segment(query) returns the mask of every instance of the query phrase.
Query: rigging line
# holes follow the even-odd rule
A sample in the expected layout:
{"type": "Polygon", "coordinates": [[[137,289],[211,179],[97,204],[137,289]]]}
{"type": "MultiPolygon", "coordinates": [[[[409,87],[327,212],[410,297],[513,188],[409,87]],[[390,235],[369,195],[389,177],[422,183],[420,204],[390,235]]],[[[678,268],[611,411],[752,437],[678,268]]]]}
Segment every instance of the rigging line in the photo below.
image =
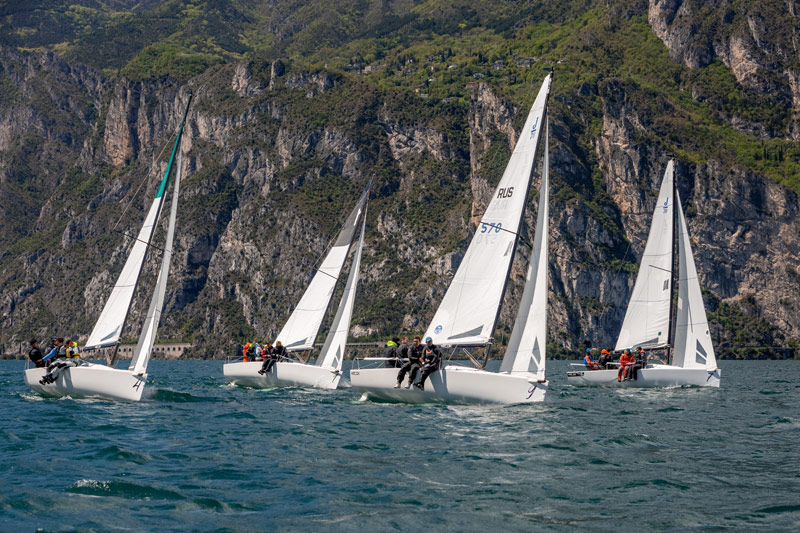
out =
{"type": "Polygon", "coordinates": [[[121,230],[117,230],[112,228],[111,232],[122,234],[124,236],[132,238],[136,241],[144,244],[149,247],[151,247],[164,253],[167,251],[163,248],[159,247],[146,241],[139,239],[138,236],[133,236],[133,235],[121,230]]]}
{"type": "Polygon", "coordinates": [[[632,241],[629,241],[629,244],[617,270],[615,276],[618,276],[624,263],[628,253],[632,245],[632,241]]]}
{"type": "MultiPolygon", "coordinates": [[[[140,183],[134,194],[131,199],[125,207],[123,211],[118,219],[112,228],[113,232],[117,227],[132,204],[138,195],[141,190],[143,186],[147,181],[147,175],[140,183]]],[[[178,132],[177,131],[172,134],[168,140],[164,145],[161,151],[155,159],[155,161],[158,161],[164,153],[166,149],[171,143],[171,142],[178,132]]],[[[148,172],[148,177],[150,174],[148,172]]]]}

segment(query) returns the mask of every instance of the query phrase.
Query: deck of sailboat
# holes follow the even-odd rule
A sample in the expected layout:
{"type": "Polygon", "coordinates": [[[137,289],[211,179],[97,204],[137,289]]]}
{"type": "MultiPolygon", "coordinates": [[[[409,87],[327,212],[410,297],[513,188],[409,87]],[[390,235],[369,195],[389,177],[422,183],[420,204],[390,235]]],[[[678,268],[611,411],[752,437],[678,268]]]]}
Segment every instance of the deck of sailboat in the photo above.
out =
{"type": "Polygon", "coordinates": [[[468,404],[512,404],[542,402],[549,384],[545,381],[539,383],[535,374],[525,373],[499,373],[451,364],[431,374],[426,382],[424,391],[414,386],[406,389],[407,377],[400,388],[395,388],[399,368],[353,368],[350,373],[350,383],[355,391],[364,393],[364,399],[375,399],[395,402],[425,404],[429,403],[468,404]]]}
{"type": "Polygon", "coordinates": [[[276,362],[270,372],[262,375],[258,373],[262,366],[262,361],[246,362],[239,361],[223,364],[223,375],[228,382],[238,386],[254,388],[289,387],[308,387],[326,389],[336,389],[341,378],[341,372],[335,368],[303,363],[299,361],[286,361],[276,362]]]}
{"type": "Polygon", "coordinates": [[[710,370],[703,368],[686,368],[669,365],[659,365],[655,364],[639,370],[636,379],[618,381],[618,369],[600,370],[580,369],[575,367],[566,373],[568,384],[579,386],[596,386],[624,388],[677,387],[694,386],[719,387],[721,374],[720,369],[710,370]]]}
{"type": "Polygon", "coordinates": [[[83,397],[92,397],[123,401],[139,401],[142,396],[147,378],[147,373],[139,374],[127,369],[119,369],[100,364],[85,363],[80,366],[65,369],[58,377],[55,383],[44,385],[39,382],[46,373],[46,368],[29,368],[25,370],[24,376],[26,384],[33,392],[47,396],[56,397],[70,396],[74,398],[83,397]]]}

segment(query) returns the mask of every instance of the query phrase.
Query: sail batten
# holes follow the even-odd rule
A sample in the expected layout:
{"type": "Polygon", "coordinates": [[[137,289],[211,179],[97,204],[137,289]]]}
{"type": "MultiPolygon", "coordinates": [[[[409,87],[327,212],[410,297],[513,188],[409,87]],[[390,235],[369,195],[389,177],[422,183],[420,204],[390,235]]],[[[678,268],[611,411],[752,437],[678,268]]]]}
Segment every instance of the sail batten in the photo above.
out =
{"type": "Polygon", "coordinates": [[[664,174],[657,202],[653,214],[650,230],[637,277],[616,346],[617,351],[636,346],[651,348],[669,343],[670,305],[672,291],[673,231],[674,201],[673,194],[674,164],[670,161],[664,174]]]}
{"type": "Polygon", "coordinates": [[[362,224],[361,231],[344,291],[336,314],[317,361],[317,366],[328,367],[341,371],[348,336],[359,276],[361,257],[363,248],[366,220],[366,211],[362,218],[362,224]]]}
{"type": "Polygon", "coordinates": [[[161,264],[154,291],[145,321],[137,343],[129,369],[138,373],[145,372],[150,358],[163,307],[166,291],[166,287],[173,250],[173,245],[182,168],[182,152],[179,151],[173,189],[173,195],[164,250],[161,264]]]}
{"type": "Polygon", "coordinates": [[[535,374],[538,380],[545,380],[548,279],[549,190],[549,129],[546,125],[545,145],[543,157],[543,168],[534,241],[522,296],[510,339],[499,372],[535,374]]]}
{"type": "Polygon", "coordinates": [[[520,227],[545,114],[548,95],[552,78],[550,73],[545,79],[530,111],[508,164],[456,273],[426,332],[426,337],[432,337],[435,343],[443,345],[478,346],[489,344],[494,331],[520,227]]]}
{"type": "Polygon", "coordinates": [[[369,194],[370,186],[368,186],[344,224],[333,246],[324,259],[300,300],[276,338],[290,351],[303,351],[313,349],[314,342],[327,310],[350,248],[369,194]]]}

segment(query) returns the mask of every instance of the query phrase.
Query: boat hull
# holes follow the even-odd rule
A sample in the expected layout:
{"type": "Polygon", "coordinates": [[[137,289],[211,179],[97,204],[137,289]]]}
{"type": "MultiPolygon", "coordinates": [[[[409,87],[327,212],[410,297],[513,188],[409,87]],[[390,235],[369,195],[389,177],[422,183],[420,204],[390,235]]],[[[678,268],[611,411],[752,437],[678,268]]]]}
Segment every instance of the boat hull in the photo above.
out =
{"type": "Polygon", "coordinates": [[[596,386],[630,388],[701,386],[714,387],[720,387],[721,373],[720,369],[710,370],[699,368],[684,368],[667,365],[655,365],[638,371],[638,380],[617,381],[618,370],[582,370],[568,371],[567,376],[568,384],[579,386],[596,386]]]}
{"type": "Polygon", "coordinates": [[[337,389],[341,377],[341,372],[329,367],[323,367],[295,362],[277,362],[268,374],[262,375],[258,373],[262,366],[262,361],[244,362],[228,363],[223,365],[223,374],[227,381],[238,386],[257,388],[290,387],[309,387],[325,389],[337,389]]]}
{"type": "Polygon", "coordinates": [[[510,404],[543,402],[548,386],[547,382],[537,382],[533,374],[516,375],[495,373],[482,370],[456,366],[448,366],[431,374],[425,383],[425,391],[413,387],[405,389],[406,377],[401,388],[394,388],[397,382],[398,368],[388,368],[352,369],[350,373],[350,381],[353,389],[364,394],[366,398],[405,403],[490,404],[510,404]]]}
{"type": "Polygon", "coordinates": [[[24,378],[26,384],[33,392],[52,397],[94,397],[113,400],[128,401],[139,401],[142,396],[147,378],[147,373],[138,374],[126,369],[118,369],[96,364],[87,363],[80,366],[66,368],[59,375],[55,383],[43,385],[39,382],[46,373],[46,368],[30,368],[25,370],[24,378]]]}

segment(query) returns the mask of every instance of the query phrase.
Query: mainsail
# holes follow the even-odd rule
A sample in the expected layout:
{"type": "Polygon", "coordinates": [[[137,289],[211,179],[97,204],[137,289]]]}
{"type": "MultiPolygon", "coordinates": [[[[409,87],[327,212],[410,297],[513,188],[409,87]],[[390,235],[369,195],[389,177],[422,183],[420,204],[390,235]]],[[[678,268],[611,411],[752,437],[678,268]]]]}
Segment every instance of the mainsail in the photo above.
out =
{"type": "Polygon", "coordinates": [[[678,213],[678,238],[679,272],[677,311],[674,348],[672,364],[685,368],[697,368],[716,369],[717,365],[697,272],[693,256],[687,227],[680,201],[679,195],[677,199],[678,213]]]}
{"type": "Polygon", "coordinates": [[[118,342],[124,326],[141,271],[162,207],[171,169],[181,140],[183,129],[191,100],[190,96],[183,115],[169,161],[157,193],[129,255],[116,283],[83,349],[88,350],[112,346],[118,342]]]}
{"type": "Polygon", "coordinates": [[[350,215],[347,219],[332,248],[324,259],[296,307],[276,338],[290,351],[299,351],[312,349],[317,334],[327,310],[340,274],[351,246],[357,227],[360,216],[365,206],[371,186],[368,186],[350,215]]]}
{"type": "Polygon", "coordinates": [[[359,272],[365,232],[366,212],[362,216],[362,228],[342,298],[329,332],[316,363],[318,366],[334,368],[340,370],[342,366],[350,326],[356,291],[359,279],[359,272]]]}
{"type": "Polygon", "coordinates": [[[672,265],[673,257],[673,231],[674,201],[673,194],[674,166],[671,160],[665,172],[657,202],[653,213],[650,231],[633,291],[616,345],[617,351],[638,346],[649,348],[661,347],[667,345],[669,336],[672,265]]]}
{"type": "Polygon", "coordinates": [[[524,210],[538,143],[541,133],[552,76],[551,74],[545,78],[530,112],[505,171],[460,265],[426,333],[437,344],[471,346],[485,345],[489,343],[493,333],[512,260],[524,210]]]}
{"type": "Polygon", "coordinates": [[[545,379],[546,330],[548,282],[549,174],[549,127],[546,126],[545,145],[543,159],[543,168],[534,241],[525,284],[517,316],[505,354],[499,372],[522,373],[534,373],[540,381],[545,379]]]}
{"type": "Polygon", "coordinates": [[[182,167],[182,152],[178,152],[177,166],[173,190],[173,195],[167,232],[161,266],[157,279],[155,288],[148,311],[129,369],[138,373],[145,373],[152,350],[165,298],[166,288],[173,248],[173,244],[182,167]]]}

